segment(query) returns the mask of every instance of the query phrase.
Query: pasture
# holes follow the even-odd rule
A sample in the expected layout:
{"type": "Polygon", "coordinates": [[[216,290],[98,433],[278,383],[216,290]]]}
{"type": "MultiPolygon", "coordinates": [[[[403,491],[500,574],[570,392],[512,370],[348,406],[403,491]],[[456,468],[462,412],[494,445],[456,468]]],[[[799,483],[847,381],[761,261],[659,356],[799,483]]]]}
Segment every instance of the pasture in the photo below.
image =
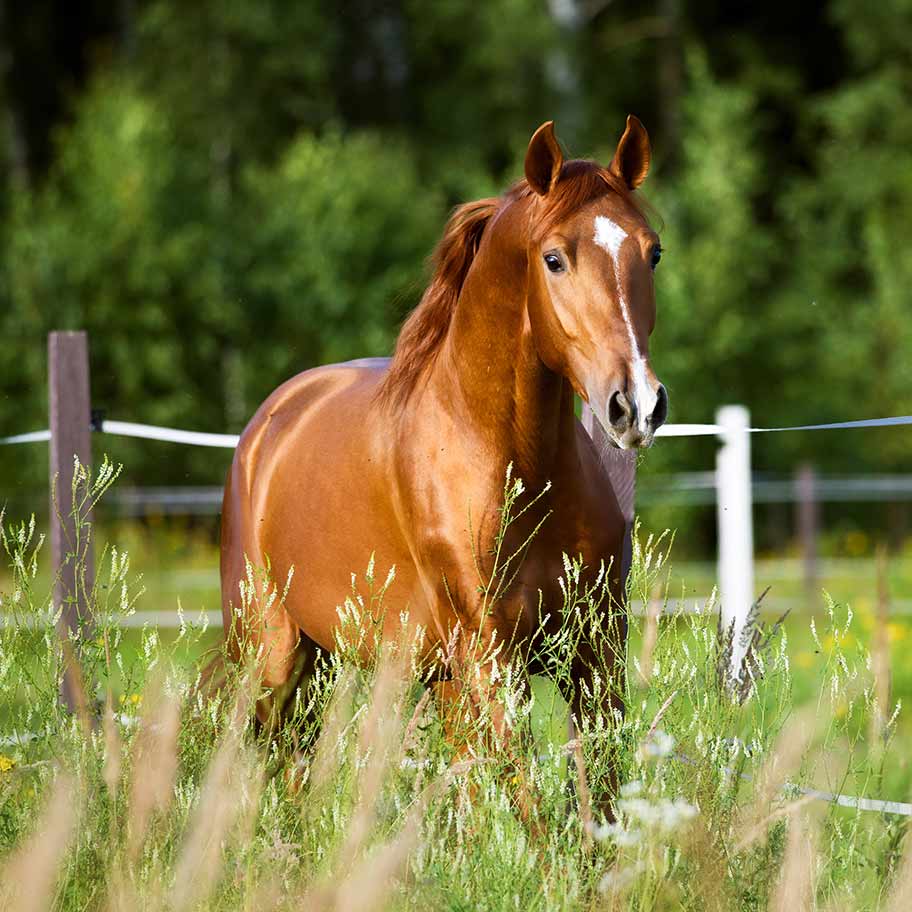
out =
{"type": "MultiPolygon", "coordinates": [[[[85,679],[99,682],[75,718],[62,712],[57,698],[62,654],[46,612],[49,589],[46,555],[35,551],[39,533],[5,518],[8,569],[2,579],[4,616],[29,622],[4,629],[0,643],[0,688],[4,694],[0,772],[0,833],[4,885],[19,885],[18,908],[103,909],[691,909],[904,909],[912,888],[912,859],[902,853],[907,818],[808,799],[799,788],[904,802],[910,796],[912,728],[899,705],[912,697],[912,674],[903,659],[912,632],[904,618],[878,615],[877,572],[869,560],[866,575],[827,579],[838,601],[821,599],[819,612],[791,614],[756,655],[754,680],[738,701],[719,681],[716,613],[633,616],[627,656],[626,716],[619,726],[597,713],[568,744],[565,706],[548,680],[540,676],[524,689],[520,667],[504,667],[499,694],[523,733],[522,749],[512,757],[483,733],[483,718],[455,756],[422,680],[391,653],[366,669],[343,650],[325,662],[299,699],[292,725],[271,742],[252,726],[252,685],[237,672],[214,700],[193,692],[194,677],[219,643],[218,632],[191,624],[198,611],[216,607],[215,550],[202,539],[113,525],[98,536],[111,539],[98,571],[105,609],[90,641],[74,644],[85,679]],[[179,596],[186,621],[173,631],[119,627],[132,612],[175,607],[179,596]],[[621,797],[615,823],[591,816],[592,797],[607,787],[613,762],[620,765],[621,797]],[[533,821],[523,824],[517,805],[517,782],[533,796],[533,821]]],[[[638,531],[630,584],[633,599],[652,593],[671,604],[692,571],[698,592],[708,581],[706,567],[674,563],[671,541],[638,531]]],[[[601,594],[581,591],[572,562],[564,571],[569,616],[585,617],[601,594]]],[[[568,672],[559,637],[543,644],[554,679],[568,672]]],[[[890,597],[906,595],[909,583],[905,561],[891,563],[890,597]]],[[[759,563],[757,576],[775,576],[775,563],[759,563]]],[[[375,567],[378,592],[388,568],[375,567]]],[[[760,621],[769,631],[775,618],[766,611],[760,621]]]]}
{"type": "Polygon", "coordinates": [[[359,910],[885,910],[912,909],[912,550],[910,245],[912,222],[910,0],[735,5],[668,0],[652,5],[596,0],[449,0],[445,3],[137,0],[74,4],[0,3],[0,636],[0,912],[359,910]]]}

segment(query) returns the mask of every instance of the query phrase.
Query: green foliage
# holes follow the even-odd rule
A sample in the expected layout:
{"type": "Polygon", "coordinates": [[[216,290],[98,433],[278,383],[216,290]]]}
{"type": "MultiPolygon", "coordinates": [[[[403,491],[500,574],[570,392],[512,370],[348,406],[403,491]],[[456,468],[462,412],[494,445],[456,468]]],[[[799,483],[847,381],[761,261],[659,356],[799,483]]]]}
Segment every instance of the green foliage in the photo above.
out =
{"type": "Polygon", "coordinates": [[[423,263],[445,212],[439,192],[422,186],[409,147],[402,141],[367,133],[343,134],[331,131],[319,137],[304,134],[291,145],[276,169],[253,170],[246,183],[251,224],[244,234],[252,239],[240,268],[247,291],[242,302],[243,318],[238,329],[243,336],[263,333],[271,345],[245,361],[252,387],[260,397],[270,390],[268,385],[308,364],[349,359],[392,350],[395,328],[423,291],[423,263]],[[269,377],[255,381],[262,365],[269,364],[269,377]]]}
{"type": "MultiPolygon", "coordinates": [[[[807,390],[818,412],[835,400],[840,415],[863,409],[873,415],[907,414],[912,407],[909,353],[912,340],[908,319],[908,290],[912,281],[912,257],[906,240],[912,227],[912,173],[908,167],[908,150],[912,141],[912,113],[909,88],[912,68],[903,42],[895,42],[908,13],[908,3],[889,4],[869,16],[859,3],[841,2],[834,5],[834,14],[853,56],[852,74],[836,89],[808,105],[808,127],[814,131],[814,177],[797,181],[781,204],[789,225],[796,254],[795,281],[782,303],[787,313],[798,309],[796,290],[802,287],[818,313],[819,329],[813,363],[813,374],[826,380],[821,387],[807,390]]],[[[855,449],[855,465],[901,472],[906,448],[902,435],[880,434],[873,445],[855,449]]],[[[829,459],[847,458],[845,441],[835,440],[829,459]]]]}
{"type": "MultiPolygon", "coordinates": [[[[908,213],[912,210],[910,69],[905,38],[909,0],[889,0],[872,10],[858,0],[833,0],[823,7],[776,3],[748,27],[700,4],[663,3],[655,16],[625,3],[546,3],[524,0],[320,4],[251,0],[220,4],[151,0],[88,13],[76,41],[85,63],[73,85],[40,86],[20,72],[64,73],[51,37],[41,38],[54,12],[38,2],[33,17],[11,10],[0,43],[0,258],[0,434],[45,425],[45,332],[86,327],[91,333],[94,401],[113,417],[215,430],[239,430],[268,391],[298,370],[336,359],[389,354],[400,319],[421,293],[423,269],[451,204],[498,191],[519,174],[528,136],[541,121],[553,118],[571,153],[609,158],[627,111],[641,114],[653,139],[655,166],[644,191],[655,203],[667,253],[657,274],[659,317],[652,347],[655,370],[671,391],[671,421],[709,421],[720,403],[745,401],[758,424],[790,424],[912,412],[906,291],[912,279],[908,213]],[[63,117],[41,106],[48,92],[66,109],[63,117]]],[[[754,440],[757,469],[783,472],[805,459],[831,471],[897,471],[906,457],[901,430],[863,435],[787,435],[754,440]]],[[[227,455],[117,440],[115,456],[130,466],[136,483],[216,483],[227,455]]],[[[709,468],[713,441],[664,441],[647,459],[645,471],[709,468]]],[[[3,487],[42,485],[43,460],[15,469],[12,455],[0,450],[3,487]]],[[[683,543],[700,551],[698,519],[681,514],[683,543]]]]}
{"type": "MultiPolygon", "coordinates": [[[[682,155],[677,176],[657,182],[651,197],[661,215],[663,248],[668,251],[655,275],[659,314],[651,351],[656,370],[669,391],[675,421],[687,415],[710,421],[723,389],[725,401],[765,404],[756,387],[764,389],[765,379],[744,366],[769,337],[768,318],[771,308],[764,299],[773,255],[770,234],[756,224],[755,206],[766,185],[756,122],[757,99],[748,88],[720,82],[711,74],[705,54],[694,48],[687,58],[688,88],[682,100],[682,113],[687,127],[682,138],[682,155]]],[[[700,457],[702,441],[675,441],[658,459],[664,463],[706,465],[700,457]]],[[[762,412],[753,416],[759,424],[764,421],[762,412]]]]}
{"type": "MultiPolygon", "coordinates": [[[[46,186],[36,195],[20,195],[10,225],[8,256],[11,301],[0,320],[9,344],[0,356],[0,371],[10,378],[7,414],[21,424],[44,411],[46,365],[42,340],[50,329],[86,328],[91,335],[93,400],[110,414],[147,422],[216,430],[241,428],[261,400],[287,377],[314,364],[390,350],[395,328],[422,291],[423,262],[443,218],[441,194],[423,186],[407,145],[367,133],[300,135],[275,167],[252,166],[239,182],[228,222],[216,223],[209,189],[181,171],[181,159],[167,118],[137,90],[100,81],[62,142],[63,152],[46,186]]],[[[120,458],[135,455],[146,484],[195,473],[202,482],[218,482],[210,454],[181,450],[163,466],[159,452],[129,442],[117,451],[120,458]]]]}

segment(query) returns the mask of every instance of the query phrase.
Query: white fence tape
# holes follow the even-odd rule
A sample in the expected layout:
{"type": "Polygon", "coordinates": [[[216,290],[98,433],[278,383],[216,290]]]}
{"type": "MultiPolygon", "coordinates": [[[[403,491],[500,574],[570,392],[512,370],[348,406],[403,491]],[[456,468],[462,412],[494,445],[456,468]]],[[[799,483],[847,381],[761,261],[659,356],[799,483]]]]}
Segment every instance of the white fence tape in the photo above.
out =
{"type": "Polygon", "coordinates": [[[802,795],[813,799],[820,800],[846,807],[867,811],[874,811],[879,813],[912,816],[912,804],[909,803],[836,794],[820,790],[797,787],[797,791],[802,795]]]}
{"type": "MultiPolygon", "coordinates": [[[[887,814],[912,816],[912,804],[904,802],[860,797],[802,787],[787,782],[780,792],[785,798],[796,793],[813,800],[819,800],[844,807],[887,814]]],[[[690,756],[679,751],[674,754],[674,758],[690,766],[694,766],[698,763],[690,756]]],[[[739,773],[724,765],[723,770],[729,775],[733,775],[745,781],[752,781],[753,777],[746,773],[739,773]]]]}
{"type": "MultiPolygon", "coordinates": [[[[912,425],[912,416],[896,416],[886,418],[857,420],[852,421],[783,427],[761,428],[750,427],[745,430],[749,433],[767,433],[797,431],[838,430],[912,425]]],[[[660,427],[655,436],[680,437],[709,436],[721,434],[723,427],[718,424],[672,424],[660,427]]]]}
{"type": "Polygon", "coordinates": [[[710,436],[719,434],[721,430],[721,426],[714,424],[667,424],[660,427],[656,432],[656,436],[671,437],[685,437],[710,436]]]}
{"type": "Polygon", "coordinates": [[[239,435],[198,432],[129,422],[102,420],[101,425],[101,433],[178,443],[199,446],[234,449],[238,445],[239,435]]]}
{"type": "MultiPolygon", "coordinates": [[[[239,435],[200,432],[129,422],[105,420],[101,422],[101,433],[201,446],[232,449],[237,446],[239,435]]],[[[912,425],[912,415],[831,423],[769,428],[747,428],[748,433],[766,433],[796,431],[837,430],[912,425]]],[[[723,429],[719,424],[672,424],[661,426],[655,436],[670,437],[689,437],[718,435],[723,429]]],[[[33,432],[0,438],[0,445],[48,441],[51,433],[47,429],[33,432]]]]}
{"type": "Polygon", "coordinates": [[[0,438],[0,445],[28,443],[35,442],[45,442],[50,440],[51,434],[47,428],[43,430],[31,432],[0,438]]]}
{"type": "MultiPolygon", "coordinates": [[[[138,610],[129,615],[116,617],[115,622],[118,627],[141,629],[146,626],[173,629],[181,627],[181,617],[177,611],[166,609],[156,609],[154,610],[138,610]]],[[[47,624],[47,619],[36,615],[20,616],[0,614],[0,629],[17,629],[21,628],[40,629],[47,624]]],[[[193,615],[185,615],[183,621],[189,625],[201,626],[205,623],[208,627],[219,628],[223,625],[222,611],[218,610],[203,610],[193,615]]],[[[215,588],[219,586],[218,578],[214,583],[215,588]]]]}

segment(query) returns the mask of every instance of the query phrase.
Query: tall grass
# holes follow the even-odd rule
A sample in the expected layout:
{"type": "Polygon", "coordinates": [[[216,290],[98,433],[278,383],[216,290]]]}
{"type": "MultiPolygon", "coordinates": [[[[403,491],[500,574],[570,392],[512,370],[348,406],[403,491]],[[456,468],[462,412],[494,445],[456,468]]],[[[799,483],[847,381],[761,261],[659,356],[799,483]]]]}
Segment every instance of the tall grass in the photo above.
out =
{"type": "MultiPolygon", "coordinates": [[[[889,702],[884,651],[872,657],[850,641],[851,612],[830,602],[827,631],[834,649],[821,652],[817,700],[800,708],[793,704],[786,625],[764,632],[755,616],[747,660],[738,679],[719,673],[732,644],[719,631],[714,608],[693,615],[633,614],[627,681],[596,680],[570,738],[566,707],[546,680],[530,686],[521,659],[498,665],[496,706],[465,705],[456,746],[406,637],[379,647],[371,664],[358,663],[355,654],[394,579],[367,568],[372,604],[343,600],[337,651],[325,657],[293,701],[291,720],[272,735],[255,726],[256,655],[231,667],[220,690],[199,688],[200,671],[178,659],[205,631],[184,618],[175,643],[165,646],[153,629],[144,630],[141,649],[132,657],[123,650],[118,618],[133,611],[140,594],[125,554],[108,551],[97,580],[85,582],[98,608],[94,624],[75,632],[63,650],[49,598],[34,591],[42,547],[33,523],[4,522],[3,541],[13,580],[2,609],[14,622],[0,637],[3,744],[0,757],[0,908],[13,910],[530,909],[906,909],[912,904],[912,851],[902,818],[853,811],[804,798],[800,786],[878,795],[904,761],[891,750],[898,712],[889,702]],[[60,708],[58,696],[69,653],[88,689],[75,717],[60,708]],[[599,690],[621,685],[627,708],[624,717],[603,715],[599,690]],[[620,787],[610,822],[595,810],[616,774],[620,787]],[[490,720],[497,710],[506,713],[512,735],[490,736],[490,720]]],[[[558,633],[541,634],[534,648],[554,681],[566,681],[573,649],[607,605],[605,573],[593,579],[569,556],[561,576],[566,622],[558,633]]],[[[636,536],[629,594],[647,605],[666,604],[670,537],[636,536]]],[[[514,478],[505,489],[504,530],[526,502],[514,478]]],[[[489,598],[503,590],[494,577],[485,583],[489,598]]],[[[514,573],[515,560],[503,560],[502,573],[514,573]]]]}

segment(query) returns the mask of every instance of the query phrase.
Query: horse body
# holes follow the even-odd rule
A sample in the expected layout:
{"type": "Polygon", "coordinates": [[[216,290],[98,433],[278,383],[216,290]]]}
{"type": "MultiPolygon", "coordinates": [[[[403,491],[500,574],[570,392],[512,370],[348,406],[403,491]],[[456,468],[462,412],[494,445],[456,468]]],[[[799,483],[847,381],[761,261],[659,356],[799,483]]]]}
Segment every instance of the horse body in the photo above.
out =
{"type": "Polygon", "coordinates": [[[566,439],[557,442],[551,466],[516,465],[514,472],[532,485],[551,481],[556,496],[543,500],[541,510],[522,517],[510,531],[505,551],[518,546],[547,508],[552,513],[530,546],[510,593],[491,618],[479,618],[477,561],[486,572],[498,527],[507,462],[465,412],[429,390],[393,428],[375,404],[388,363],[381,359],[318,368],[301,374],[279,388],[264,403],[243,433],[226,487],[222,545],[222,577],[235,585],[224,601],[226,629],[236,620],[237,582],[246,578],[245,565],[269,568],[269,581],[280,589],[293,567],[293,580],[285,600],[260,620],[256,613],[266,599],[262,590],[243,623],[263,648],[265,686],[278,689],[289,681],[299,652],[314,646],[331,650],[339,620],[335,609],[351,591],[351,572],[357,572],[356,590],[370,603],[362,572],[375,552],[380,578],[394,565],[397,577],[384,596],[385,626],[395,636],[401,611],[426,631],[424,656],[430,662],[458,622],[463,630],[527,640],[538,622],[539,597],[548,607],[561,602],[557,581],[563,570],[561,553],[580,554],[588,565],[618,560],[624,520],[590,437],[573,415],[570,394],[566,393],[566,439]]]}
{"type": "MultiPolygon", "coordinates": [[[[642,126],[633,118],[609,170],[589,163],[564,162],[548,124],[530,142],[525,181],[497,200],[479,201],[457,210],[437,251],[435,276],[422,302],[404,326],[393,361],[375,359],[308,370],[281,387],[263,404],[242,436],[229,474],[223,513],[222,580],[225,627],[258,645],[264,682],[277,696],[257,709],[263,716],[279,709],[283,694],[316,646],[331,650],[339,624],[337,608],[351,591],[351,572],[362,573],[374,551],[380,572],[395,564],[396,579],[384,596],[386,630],[398,630],[402,611],[425,631],[424,656],[431,662],[456,627],[485,641],[495,638],[510,650],[527,644],[540,620],[540,605],[560,624],[562,554],[580,555],[593,574],[610,564],[614,599],[623,599],[619,573],[625,521],[593,443],[574,415],[574,390],[587,400],[617,446],[647,445],[664,417],[665,394],[648,367],[648,336],[655,318],[648,260],[658,242],[627,192],[645,176],[649,149],[642,126]],[[491,571],[507,464],[533,494],[550,482],[551,490],[509,528],[504,552],[515,550],[550,510],[509,588],[492,604],[478,590],[491,571]],[[285,599],[276,599],[263,617],[255,604],[239,608],[238,587],[249,564],[267,569],[279,591],[291,567],[295,576],[285,599]],[[612,227],[610,252],[601,240],[597,218],[612,227]]],[[[626,626],[622,616],[605,629],[604,643],[581,646],[573,667],[577,686],[609,655],[619,685],[626,626]]],[[[565,694],[578,711],[581,687],[565,694]]],[[[605,698],[619,706],[618,685],[605,698]]]]}

